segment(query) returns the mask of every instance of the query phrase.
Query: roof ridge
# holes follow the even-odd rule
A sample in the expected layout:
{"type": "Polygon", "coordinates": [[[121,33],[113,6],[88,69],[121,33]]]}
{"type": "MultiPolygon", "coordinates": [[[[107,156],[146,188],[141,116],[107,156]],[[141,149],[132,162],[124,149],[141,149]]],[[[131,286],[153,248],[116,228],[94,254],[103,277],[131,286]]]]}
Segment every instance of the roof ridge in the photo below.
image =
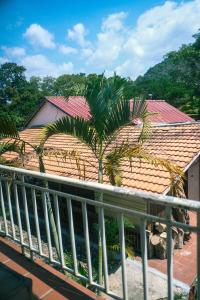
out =
{"type": "Polygon", "coordinates": [[[178,126],[193,125],[200,125],[200,121],[189,121],[187,122],[183,122],[167,123],[162,123],[152,124],[152,127],[167,127],[171,126],[175,127],[178,126]]]}

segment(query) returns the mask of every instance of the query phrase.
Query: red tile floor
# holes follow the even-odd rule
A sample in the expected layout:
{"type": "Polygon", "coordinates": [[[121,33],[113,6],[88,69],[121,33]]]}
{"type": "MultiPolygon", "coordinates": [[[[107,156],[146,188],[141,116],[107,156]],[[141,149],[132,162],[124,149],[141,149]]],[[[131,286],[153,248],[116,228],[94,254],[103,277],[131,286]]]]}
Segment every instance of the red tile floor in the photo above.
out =
{"type": "Polygon", "coordinates": [[[66,276],[50,266],[50,265],[45,264],[42,260],[38,259],[33,262],[25,257],[21,253],[21,248],[6,238],[0,237],[0,263],[5,264],[9,268],[22,275],[31,279],[32,279],[32,299],[57,300],[62,300],[66,299],[71,300],[95,300],[93,299],[103,300],[102,298],[98,297],[92,292],[71,279],[67,278],[66,276]]]}
{"type": "MultiPolygon", "coordinates": [[[[174,278],[183,282],[189,285],[191,285],[196,275],[197,259],[197,253],[196,249],[197,243],[196,235],[197,234],[193,233],[191,235],[191,239],[187,242],[185,244],[182,249],[178,249],[174,250],[173,262],[174,266],[174,278]]],[[[163,273],[167,274],[167,260],[153,259],[149,259],[147,264],[151,267],[156,269],[163,273]]],[[[190,224],[192,225],[196,225],[196,213],[192,212],[191,214],[190,212],[190,224]]],[[[136,259],[141,260],[139,257],[136,259]]]]}

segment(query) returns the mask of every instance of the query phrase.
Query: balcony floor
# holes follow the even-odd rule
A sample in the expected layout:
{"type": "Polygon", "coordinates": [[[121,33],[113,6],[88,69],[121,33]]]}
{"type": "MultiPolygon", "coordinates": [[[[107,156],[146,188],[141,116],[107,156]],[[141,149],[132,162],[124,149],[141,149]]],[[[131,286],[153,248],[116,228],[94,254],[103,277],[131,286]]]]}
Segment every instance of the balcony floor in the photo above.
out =
{"type": "Polygon", "coordinates": [[[102,298],[97,296],[91,291],[87,289],[58,271],[52,267],[41,260],[37,259],[33,262],[26,257],[22,256],[20,247],[4,237],[0,237],[0,262],[21,275],[28,278],[32,280],[32,299],[57,300],[62,300],[66,299],[71,300],[93,300],[95,299],[102,300],[102,298]]]}

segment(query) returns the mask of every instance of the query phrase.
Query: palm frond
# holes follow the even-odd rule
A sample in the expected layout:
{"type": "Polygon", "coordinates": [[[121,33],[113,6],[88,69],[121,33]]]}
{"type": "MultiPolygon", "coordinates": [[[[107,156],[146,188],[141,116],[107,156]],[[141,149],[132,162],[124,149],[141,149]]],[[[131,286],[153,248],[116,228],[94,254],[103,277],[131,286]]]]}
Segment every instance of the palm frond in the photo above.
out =
{"type": "Polygon", "coordinates": [[[137,158],[141,160],[145,160],[157,167],[160,166],[168,171],[170,175],[170,179],[171,187],[174,186],[174,190],[179,184],[179,189],[183,182],[184,174],[181,168],[175,164],[171,163],[169,160],[158,157],[149,153],[144,150],[143,145],[139,144],[134,146],[130,146],[126,141],[119,146],[111,151],[105,158],[105,172],[109,178],[112,185],[121,185],[122,181],[122,171],[121,164],[124,158],[128,159],[130,163],[130,167],[132,168],[132,162],[133,158],[137,158]]]}
{"type": "Polygon", "coordinates": [[[42,130],[41,135],[41,140],[42,140],[41,144],[44,144],[47,139],[51,136],[55,134],[62,134],[60,133],[72,135],[77,138],[88,146],[95,152],[96,152],[96,148],[97,140],[96,133],[93,127],[90,126],[90,122],[81,118],[77,117],[73,118],[68,116],[61,119],[60,119],[54,123],[46,125],[42,130]]]}
{"type": "Polygon", "coordinates": [[[24,145],[14,140],[7,140],[9,141],[4,141],[0,143],[0,163],[3,164],[15,166],[23,165],[24,159],[24,145]],[[2,156],[8,152],[14,152],[18,154],[18,157],[13,159],[12,160],[12,161],[6,159],[6,158],[2,156]]]}
{"type": "Polygon", "coordinates": [[[1,156],[7,152],[15,152],[19,154],[22,154],[23,150],[22,146],[17,143],[15,142],[17,141],[11,142],[12,141],[7,141],[5,142],[1,142],[0,145],[0,156],[1,156]]]}
{"type": "Polygon", "coordinates": [[[97,132],[100,139],[103,140],[104,138],[106,127],[109,127],[106,124],[113,112],[116,106],[124,97],[124,87],[119,85],[115,75],[111,80],[106,80],[102,74],[102,79],[92,86],[86,87],[86,98],[89,105],[92,117],[91,122],[95,128],[97,132]]]}
{"type": "Polygon", "coordinates": [[[16,126],[14,122],[10,117],[6,116],[4,116],[0,115],[0,138],[11,137],[19,137],[19,134],[17,130],[16,126]]]}
{"type": "Polygon", "coordinates": [[[65,150],[59,149],[45,148],[43,151],[43,157],[47,156],[50,158],[52,157],[57,158],[57,160],[59,165],[59,160],[58,160],[60,157],[65,163],[67,159],[69,159],[75,162],[79,177],[79,179],[84,179],[85,181],[85,164],[84,160],[81,159],[80,154],[77,150],[65,150]]]}
{"type": "Polygon", "coordinates": [[[142,99],[133,99],[130,101],[130,105],[131,115],[132,119],[137,118],[141,119],[142,120],[147,117],[148,113],[149,115],[147,108],[146,100],[144,98],[142,99]]]}
{"type": "Polygon", "coordinates": [[[147,112],[146,116],[143,117],[143,121],[142,121],[140,134],[138,140],[138,142],[142,144],[147,140],[150,138],[152,131],[152,124],[149,117],[149,115],[147,112]]]}

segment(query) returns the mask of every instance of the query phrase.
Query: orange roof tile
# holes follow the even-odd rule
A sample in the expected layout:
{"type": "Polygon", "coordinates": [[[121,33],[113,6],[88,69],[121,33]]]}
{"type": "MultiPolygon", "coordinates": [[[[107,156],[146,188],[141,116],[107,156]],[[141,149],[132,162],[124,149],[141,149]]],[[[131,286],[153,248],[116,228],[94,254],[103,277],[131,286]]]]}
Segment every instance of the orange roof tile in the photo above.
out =
{"type": "MultiPolygon", "coordinates": [[[[198,153],[200,150],[200,123],[196,123],[172,125],[160,126],[156,126],[152,128],[151,136],[145,143],[145,149],[152,154],[169,160],[184,169],[198,153]]],[[[50,153],[44,157],[44,161],[47,173],[83,179],[84,174],[83,160],[85,166],[85,179],[91,181],[97,181],[97,160],[90,149],[75,138],[68,135],[58,134],[49,138],[45,145],[47,148],[63,150],[76,150],[79,154],[83,161],[80,161],[81,169],[81,175],[77,169],[75,159],[69,158],[63,159],[62,155],[54,155],[50,153]]],[[[134,159],[131,168],[128,160],[124,160],[122,168],[122,172],[123,176],[122,185],[128,187],[150,192],[163,193],[169,187],[170,181],[169,173],[165,169],[160,166],[156,167],[144,160],[134,159]]],[[[136,142],[140,132],[140,128],[135,126],[130,125],[122,129],[117,138],[116,143],[121,143],[123,140],[128,138],[131,144],[136,142]]],[[[31,143],[39,144],[39,134],[41,129],[26,129],[20,133],[21,137],[31,143]]],[[[31,154],[26,163],[26,168],[36,170],[38,170],[38,161],[36,156],[31,154]]],[[[5,155],[9,159],[14,158],[15,154],[11,153],[5,155]]],[[[27,147],[26,151],[31,153],[31,148],[27,147]]],[[[105,183],[109,183],[108,179],[105,175],[105,183]]]]}

